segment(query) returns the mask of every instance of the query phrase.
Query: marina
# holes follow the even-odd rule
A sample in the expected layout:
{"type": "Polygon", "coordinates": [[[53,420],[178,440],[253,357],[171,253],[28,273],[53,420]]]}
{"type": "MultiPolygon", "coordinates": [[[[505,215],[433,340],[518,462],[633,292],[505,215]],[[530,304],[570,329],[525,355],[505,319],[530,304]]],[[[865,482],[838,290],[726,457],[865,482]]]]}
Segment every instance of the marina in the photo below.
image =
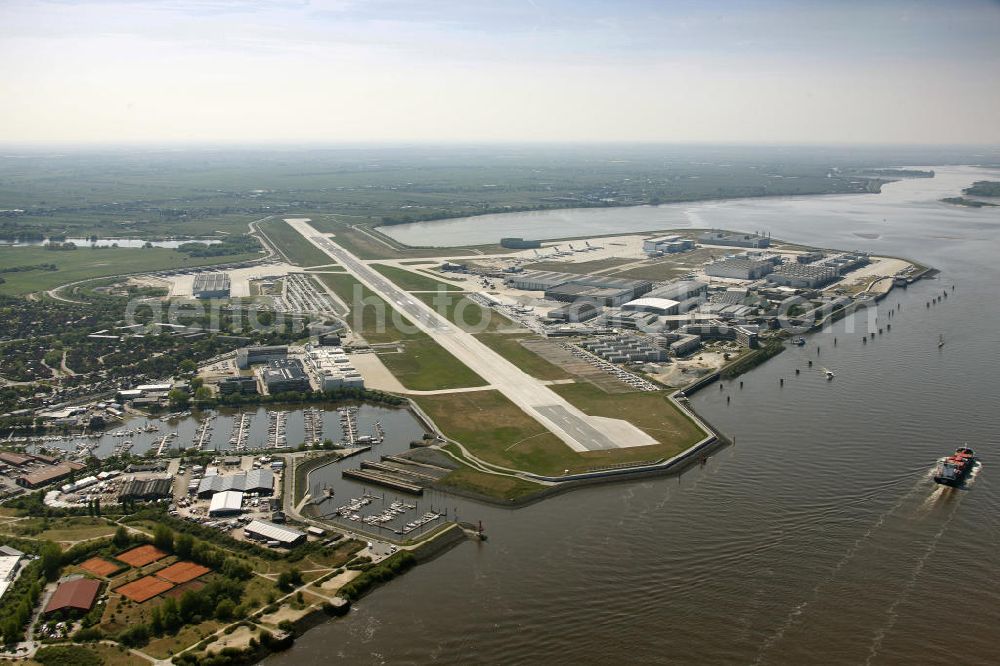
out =
{"type": "MultiPolygon", "coordinates": [[[[32,453],[47,449],[68,451],[73,459],[85,459],[92,454],[101,458],[126,452],[134,456],[166,456],[172,451],[185,449],[239,453],[281,450],[300,446],[323,433],[354,433],[356,445],[363,446],[378,442],[384,437],[387,443],[402,437],[403,450],[412,439],[420,439],[424,431],[413,416],[405,409],[362,405],[352,406],[349,419],[352,426],[345,432],[344,405],[317,404],[304,408],[293,406],[273,406],[239,410],[224,408],[202,412],[173,413],[167,416],[144,417],[135,415],[113,429],[95,433],[4,438],[6,443],[26,445],[32,453]],[[370,431],[373,435],[359,435],[370,431]]],[[[347,442],[346,438],[335,436],[330,438],[334,443],[347,442]]]]}

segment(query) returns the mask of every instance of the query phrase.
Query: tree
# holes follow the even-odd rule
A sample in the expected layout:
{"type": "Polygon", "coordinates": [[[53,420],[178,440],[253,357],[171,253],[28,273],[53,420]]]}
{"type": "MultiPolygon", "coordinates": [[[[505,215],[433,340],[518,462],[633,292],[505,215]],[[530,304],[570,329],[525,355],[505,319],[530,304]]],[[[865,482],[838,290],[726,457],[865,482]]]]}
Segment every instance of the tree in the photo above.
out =
{"type": "Polygon", "coordinates": [[[197,365],[192,359],[188,358],[180,362],[178,367],[181,372],[186,373],[194,373],[197,369],[197,365]]]}
{"type": "Polygon", "coordinates": [[[215,611],[216,618],[222,621],[228,621],[233,617],[235,606],[234,602],[229,599],[222,599],[217,605],[215,611]]]}
{"type": "Polygon", "coordinates": [[[169,528],[162,524],[157,524],[154,530],[153,542],[155,547],[165,552],[173,552],[174,546],[174,534],[169,528]]]}
{"type": "Polygon", "coordinates": [[[179,559],[190,559],[194,544],[194,538],[188,534],[182,533],[176,536],[174,543],[174,547],[175,553],[179,559]]]}
{"type": "Polygon", "coordinates": [[[116,530],[113,537],[113,542],[115,546],[121,548],[126,546],[129,544],[130,540],[127,529],[123,526],[119,526],[116,530]]]}
{"type": "Polygon", "coordinates": [[[189,401],[189,396],[185,391],[178,389],[172,389],[168,394],[168,400],[172,408],[187,408],[189,401]]]}
{"type": "Polygon", "coordinates": [[[277,582],[279,589],[285,592],[289,592],[296,587],[303,585],[303,580],[301,572],[297,569],[291,569],[290,571],[282,572],[279,576],[277,582]]]}
{"type": "Polygon", "coordinates": [[[42,564],[42,569],[46,577],[50,580],[54,580],[58,577],[58,573],[62,563],[62,554],[60,548],[54,543],[46,540],[40,548],[39,553],[42,564]]]}
{"type": "Polygon", "coordinates": [[[176,600],[172,597],[168,597],[162,605],[162,618],[164,627],[167,631],[172,633],[178,630],[181,626],[182,622],[176,600]]]}
{"type": "Polygon", "coordinates": [[[202,386],[197,388],[194,395],[196,401],[203,402],[212,399],[212,392],[207,386],[202,386]]]}
{"type": "Polygon", "coordinates": [[[150,625],[150,630],[152,634],[157,636],[162,635],[164,628],[162,616],[162,612],[160,607],[154,607],[151,612],[150,625]]]}

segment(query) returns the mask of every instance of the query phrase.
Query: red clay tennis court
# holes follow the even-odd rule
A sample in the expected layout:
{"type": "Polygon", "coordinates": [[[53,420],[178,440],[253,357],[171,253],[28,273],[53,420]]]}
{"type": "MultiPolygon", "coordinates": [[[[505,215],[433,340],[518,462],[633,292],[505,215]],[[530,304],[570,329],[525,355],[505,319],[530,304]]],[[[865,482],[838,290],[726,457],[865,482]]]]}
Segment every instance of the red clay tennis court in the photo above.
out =
{"type": "Polygon", "coordinates": [[[100,557],[94,557],[82,563],[80,567],[86,571],[99,576],[105,577],[119,570],[121,566],[100,557]]]}
{"type": "Polygon", "coordinates": [[[183,561],[172,564],[154,574],[161,578],[174,583],[179,584],[187,582],[199,577],[211,571],[211,569],[195,563],[186,561],[183,561]]]}
{"type": "Polygon", "coordinates": [[[150,563],[166,557],[166,554],[150,544],[146,544],[132,549],[117,555],[116,558],[125,563],[133,567],[142,567],[150,563]]]}
{"type": "Polygon", "coordinates": [[[174,587],[174,583],[163,580],[151,575],[123,585],[115,589],[114,591],[138,603],[142,603],[174,587]]]}

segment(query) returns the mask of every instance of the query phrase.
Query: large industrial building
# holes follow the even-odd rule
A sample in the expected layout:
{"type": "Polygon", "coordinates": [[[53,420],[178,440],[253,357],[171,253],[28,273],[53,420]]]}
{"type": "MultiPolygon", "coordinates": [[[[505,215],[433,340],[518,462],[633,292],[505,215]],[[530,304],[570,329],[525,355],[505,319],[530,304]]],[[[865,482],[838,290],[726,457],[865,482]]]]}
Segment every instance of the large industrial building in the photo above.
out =
{"type": "Polygon", "coordinates": [[[79,463],[73,462],[62,462],[55,465],[44,467],[16,478],[16,483],[21,486],[32,489],[41,487],[67,478],[85,466],[79,463]]]}
{"type": "Polygon", "coordinates": [[[311,390],[311,385],[301,361],[295,358],[270,360],[267,367],[261,373],[261,377],[270,395],[290,392],[303,392],[311,390]]]}
{"type": "Polygon", "coordinates": [[[251,347],[241,348],[237,350],[236,359],[237,366],[242,369],[246,369],[255,364],[267,363],[273,360],[278,360],[287,358],[288,352],[288,346],[255,346],[251,347]]]}
{"type": "Polygon", "coordinates": [[[568,302],[580,301],[589,301],[599,305],[615,307],[651,291],[652,283],[648,281],[602,276],[536,271],[527,271],[506,277],[506,283],[515,288],[531,291],[544,291],[546,299],[568,302]]]}
{"type": "Polygon", "coordinates": [[[666,360],[668,353],[645,338],[634,336],[622,336],[614,338],[603,338],[587,341],[581,344],[583,348],[600,357],[610,362],[622,363],[629,362],[649,362],[666,360]]]}
{"type": "Polygon", "coordinates": [[[589,320],[597,316],[601,313],[602,309],[599,305],[588,301],[578,301],[561,306],[550,311],[547,316],[551,320],[570,323],[577,323],[589,320]]]}
{"type": "Polygon", "coordinates": [[[770,237],[755,233],[751,234],[743,233],[736,233],[718,230],[714,230],[700,235],[698,239],[703,244],[741,247],[752,248],[765,248],[770,246],[770,237]]]}
{"type": "Polygon", "coordinates": [[[125,482],[119,495],[119,500],[126,500],[151,501],[170,498],[172,495],[173,477],[166,477],[164,478],[140,480],[136,479],[129,480],[125,482]]]}
{"type": "Polygon", "coordinates": [[[838,270],[831,266],[820,264],[808,264],[790,263],[781,266],[775,271],[767,276],[768,282],[781,286],[797,288],[817,288],[822,287],[838,279],[839,275],[838,270]]]}
{"type": "Polygon", "coordinates": [[[244,528],[244,534],[247,539],[268,542],[275,542],[280,545],[288,547],[296,545],[306,540],[306,532],[261,520],[254,520],[244,528]]]}
{"type": "Polygon", "coordinates": [[[239,394],[252,395],[259,393],[256,379],[251,376],[241,376],[237,377],[228,377],[224,378],[219,382],[218,386],[220,394],[225,395],[239,394]]]}
{"type": "Polygon", "coordinates": [[[708,264],[705,268],[705,274],[714,277],[748,280],[756,280],[764,277],[774,271],[774,265],[772,261],[764,259],[738,258],[728,258],[708,264]]]}
{"type": "Polygon", "coordinates": [[[274,489],[274,479],[273,472],[268,469],[254,469],[246,472],[233,475],[222,476],[217,474],[205,476],[200,480],[197,490],[197,496],[201,499],[207,499],[218,493],[230,491],[236,491],[250,493],[255,493],[260,496],[270,496],[274,489]]]}
{"type": "Polygon", "coordinates": [[[718,320],[704,323],[694,323],[683,326],[677,332],[681,334],[695,335],[703,339],[716,340],[733,340],[746,348],[758,348],[759,327],[750,325],[728,325],[718,320]]]}
{"type": "Polygon", "coordinates": [[[678,302],[704,295],[707,293],[708,285],[704,282],[692,280],[684,280],[667,284],[653,289],[645,295],[649,297],[662,298],[678,301],[678,302]]]}
{"type": "Polygon", "coordinates": [[[192,293],[194,297],[199,299],[228,298],[230,295],[231,285],[229,276],[224,273],[207,273],[196,275],[193,284],[192,293]]]}
{"type": "Polygon", "coordinates": [[[236,515],[242,512],[244,492],[233,490],[225,491],[219,492],[212,496],[208,512],[209,517],[220,517],[236,515]]]}
{"type": "Polygon", "coordinates": [[[623,311],[645,312],[657,315],[673,315],[678,314],[679,302],[674,300],[663,298],[645,296],[626,303],[621,307],[623,311]]]}
{"type": "Polygon", "coordinates": [[[643,251],[649,255],[659,255],[667,253],[673,253],[682,252],[694,248],[694,240],[682,238],[678,235],[669,235],[667,236],[644,240],[643,245],[643,251]]]}

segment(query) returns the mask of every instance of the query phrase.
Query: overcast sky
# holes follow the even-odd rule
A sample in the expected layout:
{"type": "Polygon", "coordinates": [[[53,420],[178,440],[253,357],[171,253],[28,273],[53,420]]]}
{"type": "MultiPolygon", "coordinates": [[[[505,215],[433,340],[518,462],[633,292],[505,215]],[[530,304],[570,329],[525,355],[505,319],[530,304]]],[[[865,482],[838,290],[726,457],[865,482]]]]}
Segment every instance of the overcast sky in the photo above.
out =
{"type": "Polygon", "coordinates": [[[102,0],[0,0],[0,141],[197,142],[404,141],[666,141],[774,143],[1000,143],[1000,1],[791,1],[399,0],[102,0]]]}

